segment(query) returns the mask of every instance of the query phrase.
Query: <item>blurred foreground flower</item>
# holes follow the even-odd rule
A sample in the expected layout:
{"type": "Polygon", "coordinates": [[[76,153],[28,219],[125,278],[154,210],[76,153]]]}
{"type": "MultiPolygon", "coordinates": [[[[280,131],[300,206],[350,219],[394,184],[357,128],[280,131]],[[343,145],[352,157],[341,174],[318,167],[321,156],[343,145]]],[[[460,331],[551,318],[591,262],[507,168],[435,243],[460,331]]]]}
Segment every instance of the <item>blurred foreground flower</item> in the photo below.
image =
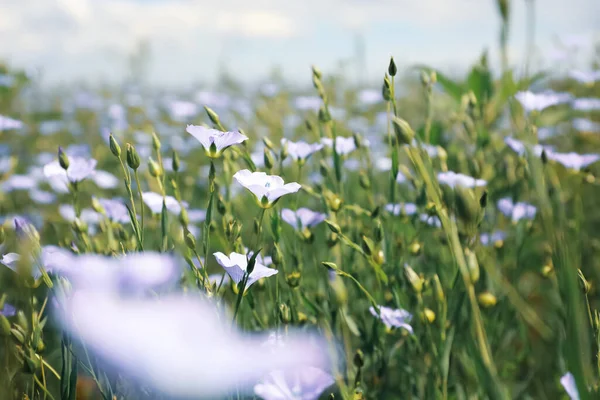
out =
{"type": "Polygon", "coordinates": [[[585,84],[592,84],[600,80],[600,70],[585,71],[577,70],[572,70],[568,72],[568,76],[573,79],[579,82],[585,84]]]}
{"type": "Polygon", "coordinates": [[[301,185],[295,182],[285,184],[281,177],[274,175],[268,175],[263,172],[253,172],[245,169],[233,174],[236,181],[255,195],[262,208],[271,208],[279,198],[287,194],[295,193],[300,190],[301,185]]]}
{"type": "MultiPolygon", "coordinates": [[[[356,149],[356,143],[353,137],[341,137],[337,136],[335,140],[336,140],[335,149],[338,154],[342,156],[348,155],[356,149]]],[[[329,138],[323,138],[322,143],[331,149],[333,146],[333,139],[329,138]]]]}
{"type": "Polygon", "coordinates": [[[220,314],[215,306],[198,298],[175,295],[156,300],[130,299],[126,300],[103,294],[82,291],[76,293],[66,304],[65,313],[60,313],[63,325],[76,337],[80,337],[89,349],[121,371],[170,396],[213,398],[230,393],[238,388],[243,391],[248,390],[271,371],[278,370],[288,373],[307,366],[327,368],[326,349],[324,342],[308,335],[296,336],[291,333],[283,347],[278,347],[276,352],[267,352],[262,344],[266,339],[262,336],[247,336],[231,329],[231,319],[220,314]]]}
{"type": "Polygon", "coordinates": [[[212,158],[218,158],[224,150],[233,145],[241,143],[248,139],[248,137],[238,132],[224,132],[214,129],[208,128],[201,126],[188,125],[186,131],[196,138],[201,143],[205,150],[207,155],[212,158]]]}
{"type": "MultiPolygon", "coordinates": [[[[238,253],[232,252],[229,257],[220,252],[216,252],[214,255],[217,261],[225,270],[231,278],[238,285],[242,280],[247,271],[248,259],[246,255],[238,253]]],[[[269,268],[259,262],[258,257],[253,269],[249,275],[246,285],[246,289],[260,279],[274,275],[279,272],[275,269],[269,268]]]]}
{"type": "Polygon", "coordinates": [[[287,373],[280,370],[272,371],[258,384],[254,386],[254,393],[266,400],[317,400],[323,391],[334,383],[333,377],[328,373],[318,368],[309,366],[293,371],[287,373]]]}
{"type": "MultiPolygon", "coordinates": [[[[153,214],[162,214],[163,196],[157,193],[151,192],[142,192],[142,198],[144,202],[150,209],[153,214]]],[[[166,209],[170,212],[174,214],[179,214],[181,211],[181,207],[178,201],[174,197],[166,195],[164,198],[166,209]]]]}
{"type": "Polygon", "coordinates": [[[413,316],[407,311],[402,309],[393,309],[388,307],[382,306],[378,306],[379,310],[379,315],[375,307],[370,307],[369,310],[371,314],[378,318],[385,324],[387,328],[402,328],[406,329],[409,333],[413,334],[413,327],[409,324],[413,316]]]}
{"type": "Polygon", "coordinates": [[[566,153],[560,153],[549,151],[547,154],[548,159],[555,161],[561,164],[567,168],[573,169],[578,171],[582,168],[586,167],[600,160],[600,154],[579,154],[574,152],[566,153]]]}
{"type": "Polygon", "coordinates": [[[561,377],[560,381],[565,390],[569,396],[571,400],[579,400],[579,395],[573,375],[569,372],[567,373],[561,377]]]}

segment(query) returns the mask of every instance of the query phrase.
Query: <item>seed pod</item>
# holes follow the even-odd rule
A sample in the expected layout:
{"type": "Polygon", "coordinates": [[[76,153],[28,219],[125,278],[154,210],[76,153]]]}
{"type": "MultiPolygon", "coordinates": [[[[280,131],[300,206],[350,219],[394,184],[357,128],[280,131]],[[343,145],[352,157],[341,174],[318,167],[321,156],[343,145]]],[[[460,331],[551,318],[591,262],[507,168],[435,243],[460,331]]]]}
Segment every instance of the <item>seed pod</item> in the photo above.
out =
{"type": "Polygon", "coordinates": [[[432,323],[435,321],[436,317],[436,315],[434,311],[428,308],[425,308],[423,312],[423,320],[431,324],[432,323]]]}
{"type": "Polygon", "coordinates": [[[186,231],[184,237],[184,241],[187,247],[192,251],[196,249],[196,241],[194,236],[191,232],[186,229],[186,231]]]}
{"type": "Polygon", "coordinates": [[[437,301],[441,304],[445,303],[445,296],[441,282],[438,275],[436,273],[433,277],[433,288],[435,296],[437,301]]]}
{"type": "Polygon", "coordinates": [[[359,175],[359,183],[362,188],[366,190],[369,190],[371,186],[371,183],[369,178],[367,174],[362,171],[361,171],[359,175]]]}
{"type": "Polygon", "coordinates": [[[218,115],[215,111],[210,108],[206,106],[204,106],[204,108],[209,118],[214,125],[220,125],[220,119],[218,115]]]}
{"type": "Polygon", "coordinates": [[[291,321],[291,314],[290,307],[283,303],[279,305],[279,313],[280,319],[283,324],[289,324],[291,321]]]}
{"type": "Polygon", "coordinates": [[[217,198],[217,204],[216,202],[217,210],[220,215],[225,215],[227,210],[226,207],[225,202],[221,194],[219,194],[217,198]]]}
{"type": "Polygon", "coordinates": [[[455,198],[456,212],[458,217],[466,223],[473,223],[477,222],[481,208],[478,202],[475,198],[473,191],[471,189],[460,186],[456,186],[455,191],[456,196],[455,198]]]}
{"type": "Polygon", "coordinates": [[[267,148],[264,149],[263,158],[264,164],[265,166],[268,170],[272,169],[275,163],[275,162],[272,155],[270,150],[267,148]]]}
{"type": "Polygon", "coordinates": [[[364,356],[363,352],[359,349],[358,349],[355,354],[353,360],[354,366],[357,368],[362,368],[364,365],[364,356]]]}
{"type": "Polygon", "coordinates": [[[341,229],[339,225],[336,223],[332,221],[326,219],[325,221],[330,230],[334,233],[339,234],[341,233],[341,229]]]}
{"type": "Polygon", "coordinates": [[[372,240],[363,235],[361,238],[361,247],[363,251],[366,255],[371,256],[373,253],[373,248],[374,244],[372,240]]]}
{"type": "Polygon", "coordinates": [[[384,237],[384,231],[383,226],[381,222],[381,220],[377,219],[375,221],[375,225],[373,231],[374,240],[378,243],[382,241],[384,237]]]}
{"type": "Polygon", "coordinates": [[[383,99],[387,102],[391,101],[391,84],[387,75],[384,77],[384,81],[382,87],[382,95],[383,99]]]}
{"type": "Polygon", "coordinates": [[[280,249],[278,244],[275,243],[273,249],[271,256],[273,262],[276,266],[280,266],[283,262],[283,255],[280,249]]]}
{"type": "Polygon", "coordinates": [[[301,279],[301,275],[299,271],[294,271],[287,275],[286,276],[286,281],[289,287],[291,288],[295,288],[299,286],[301,279]]]}
{"type": "Polygon", "coordinates": [[[156,162],[151,158],[149,158],[148,164],[149,172],[151,176],[156,178],[161,176],[162,174],[161,169],[157,162],[156,162]]]}

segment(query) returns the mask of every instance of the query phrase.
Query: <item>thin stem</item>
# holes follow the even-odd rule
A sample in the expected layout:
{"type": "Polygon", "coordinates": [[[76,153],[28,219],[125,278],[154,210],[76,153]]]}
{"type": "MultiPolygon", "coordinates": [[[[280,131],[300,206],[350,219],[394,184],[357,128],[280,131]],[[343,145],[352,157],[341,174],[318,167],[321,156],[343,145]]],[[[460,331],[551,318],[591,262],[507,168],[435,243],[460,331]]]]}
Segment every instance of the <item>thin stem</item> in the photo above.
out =
{"type": "Polygon", "coordinates": [[[141,186],[137,169],[135,170],[134,171],[134,175],[136,183],[138,194],[140,198],[141,218],[141,230],[140,235],[142,243],[143,243],[144,237],[144,206],[142,194],[141,186]]]}

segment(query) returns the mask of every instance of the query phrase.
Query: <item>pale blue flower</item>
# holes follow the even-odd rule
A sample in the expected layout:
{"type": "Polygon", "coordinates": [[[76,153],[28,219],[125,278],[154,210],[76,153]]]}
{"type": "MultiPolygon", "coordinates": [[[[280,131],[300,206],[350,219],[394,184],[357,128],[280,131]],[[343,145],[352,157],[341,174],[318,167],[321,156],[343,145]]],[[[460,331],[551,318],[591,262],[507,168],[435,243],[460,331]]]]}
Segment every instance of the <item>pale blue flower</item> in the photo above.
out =
{"type": "Polygon", "coordinates": [[[0,87],[7,87],[9,88],[13,86],[16,81],[15,77],[12,75],[4,74],[0,74],[0,87]]]}
{"type": "Polygon", "coordinates": [[[0,183],[0,187],[2,188],[2,191],[8,193],[17,190],[25,190],[29,191],[36,188],[38,184],[37,180],[31,176],[25,175],[10,175],[5,181],[0,183]]]}
{"type": "Polygon", "coordinates": [[[285,184],[283,179],[281,177],[274,175],[268,175],[263,172],[252,172],[246,169],[239,171],[233,176],[236,181],[255,195],[258,201],[264,206],[266,201],[266,205],[270,206],[281,197],[285,195],[298,192],[302,186],[295,182],[285,184]]]}
{"type": "Polygon", "coordinates": [[[57,160],[45,165],[43,170],[44,174],[47,178],[57,178],[66,182],[77,183],[82,181],[90,177],[95,173],[95,169],[97,162],[95,159],[87,159],[82,157],[72,156],[68,156],[69,166],[66,171],[61,167],[58,160],[57,160]]]}
{"type": "Polygon", "coordinates": [[[323,148],[323,144],[319,143],[314,143],[310,144],[303,141],[293,142],[284,138],[280,140],[282,146],[287,146],[287,153],[294,161],[299,162],[303,162],[307,160],[311,155],[317,152],[323,148]]]}
{"type": "Polygon", "coordinates": [[[248,137],[238,132],[224,132],[214,129],[208,128],[201,126],[188,125],[186,131],[196,138],[201,143],[209,157],[219,157],[224,150],[231,146],[242,143],[248,139],[248,137]]]}
{"type": "Polygon", "coordinates": [[[495,231],[491,233],[482,233],[480,236],[480,243],[485,246],[491,245],[498,241],[502,241],[506,239],[507,235],[508,236],[506,232],[500,231],[495,231]]]}
{"type": "MultiPolygon", "coordinates": [[[[101,215],[95,211],[89,208],[81,209],[81,213],[78,219],[88,225],[97,225],[101,219],[101,215]]],[[[77,219],[76,214],[74,207],[70,204],[61,204],[59,207],[59,214],[67,221],[72,223],[77,219]]]]}
{"type": "Polygon", "coordinates": [[[32,188],[29,192],[30,199],[39,204],[49,204],[53,203],[56,199],[56,195],[50,192],[42,190],[36,188],[32,188]]]}
{"type": "Polygon", "coordinates": [[[596,81],[600,81],[600,70],[585,71],[577,70],[572,70],[568,72],[568,76],[573,79],[581,83],[586,84],[592,84],[596,82],[596,81]]]}
{"type": "Polygon", "coordinates": [[[574,377],[570,372],[568,372],[560,378],[560,382],[563,387],[567,393],[571,400],[579,400],[580,398],[574,377]]]}
{"type": "Polygon", "coordinates": [[[96,170],[94,174],[91,177],[91,178],[97,186],[103,189],[114,189],[118,187],[120,183],[120,181],[117,177],[110,173],[102,170],[96,170]]]}
{"type": "Polygon", "coordinates": [[[385,207],[386,210],[393,215],[397,216],[400,215],[413,215],[417,213],[418,209],[416,204],[412,203],[400,203],[396,204],[387,204],[385,207]]]}
{"type": "MultiPolygon", "coordinates": [[[[247,270],[247,266],[248,262],[247,255],[234,252],[231,253],[229,257],[219,251],[213,254],[218,262],[225,270],[236,284],[239,284],[242,280],[247,270]]],[[[257,260],[254,269],[248,278],[246,288],[248,288],[254,283],[260,279],[274,275],[279,272],[275,269],[269,268],[261,264],[257,260]]]]}
{"type": "Polygon", "coordinates": [[[316,212],[307,208],[301,207],[295,211],[290,209],[285,208],[281,212],[281,216],[282,220],[286,222],[295,229],[299,229],[300,230],[313,227],[319,224],[324,221],[327,217],[325,213],[316,212]]]}
{"type": "Polygon", "coordinates": [[[600,122],[595,122],[590,120],[586,118],[575,118],[572,122],[573,128],[581,132],[600,133],[600,122]]]}
{"type": "Polygon", "coordinates": [[[547,108],[556,105],[570,101],[572,97],[569,93],[557,93],[549,91],[538,93],[533,93],[529,91],[521,91],[516,94],[515,97],[527,112],[534,111],[542,111],[547,108]]]}
{"type": "Polygon", "coordinates": [[[371,89],[362,89],[358,94],[358,100],[361,104],[369,106],[381,103],[383,99],[381,90],[371,89]]]}
{"type": "Polygon", "coordinates": [[[442,228],[442,224],[440,220],[437,216],[425,214],[420,214],[419,218],[421,222],[423,222],[430,226],[438,228],[442,228]]]}
{"type": "Polygon", "coordinates": [[[507,146],[509,147],[519,155],[521,156],[525,155],[527,150],[532,151],[536,156],[540,156],[545,149],[547,153],[552,149],[548,146],[543,146],[538,144],[532,145],[518,140],[511,137],[505,137],[504,140],[507,146]]]}
{"type": "Polygon", "coordinates": [[[548,159],[558,162],[564,166],[578,171],[585,167],[594,163],[600,160],[600,154],[585,154],[581,155],[577,153],[572,152],[568,153],[561,153],[549,151],[547,154],[548,159]]]}
{"type": "MultiPolygon", "coordinates": [[[[153,192],[142,192],[142,198],[144,202],[152,212],[154,214],[161,214],[163,205],[163,196],[157,193],[153,192]]],[[[181,210],[181,206],[177,200],[173,197],[168,195],[164,197],[165,206],[168,211],[174,214],[180,214],[181,210]]],[[[184,202],[184,206],[186,205],[184,202]]]]}
{"type": "Polygon", "coordinates": [[[6,116],[0,115],[0,132],[12,130],[19,130],[23,128],[24,126],[23,122],[6,116]]]}
{"type": "Polygon", "coordinates": [[[382,306],[378,306],[379,312],[372,306],[369,309],[372,315],[380,319],[384,323],[387,328],[401,328],[406,329],[409,333],[413,334],[413,329],[410,323],[412,316],[409,312],[403,309],[393,309],[388,307],[382,306]]]}
{"type": "Polygon", "coordinates": [[[12,317],[16,315],[16,308],[12,305],[7,303],[6,302],[1,310],[0,308],[0,315],[2,315],[6,317],[12,317]]]}
{"type": "Polygon", "coordinates": [[[445,184],[453,188],[460,186],[470,188],[484,186],[488,183],[482,179],[478,179],[465,175],[461,173],[457,173],[452,171],[448,171],[446,172],[439,172],[437,176],[438,180],[441,184],[445,184]]]}
{"type": "Polygon", "coordinates": [[[600,98],[579,98],[572,101],[572,109],[580,111],[593,111],[600,110],[600,98]]]}
{"type": "Polygon", "coordinates": [[[198,114],[200,109],[197,104],[187,101],[177,100],[173,100],[175,101],[170,101],[167,105],[168,112],[171,118],[176,121],[181,121],[181,122],[189,120],[194,117],[198,114]]]}
{"type": "Polygon", "coordinates": [[[301,111],[318,111],[322,103],[320,97],[314,96],[299,96],[294,99],[294,108],[301,111]]]}
{"type": "Polygon", "coordinates": [[[123,202],[119,200],[111,199],[99,199],[98,201],[104,210],[108,219],[114,222],[122,224],[127,224],[130,220],[129,212],[123,202]]]}
{"type": "Polygon", "coordinates": [[[287,373],[280,370],[271,371],[260,383],[254,386],[254,394],[265,400],[317,400],[326,389],[335,383],[334,378],[328,373],[319,368],[307,366],[287,373]]]}
{"type": "Polygon", "coordinates": [[[59,120],[50,120],[48,121],[43,121],[39,123],[38,128],[39,132],[44,136],[52,135],[60,132],[66,129],[64,122],[59,120]]]}
{"type": "MultiPolygon", "coordinates": [[[[336,136],[336,142],[335,149],[338,154],[342,156],[345,156],[356,150],[356,145],[355,141],[353,137],[344,137],[336,136]]],[[[324,138],[320,141],[325,145],[330,148],[334,147],[333,146],[333,139],[329,138],[324,138]]]]}
{"type": "Polygon", "coordinates": [[[500,211],[514,222],[516,222],[522,219],[534,219],[538,208],[530,204],[523,202],[519,202],[515,203],[509,198],[504,198],[497,201],[497,206],[500,211]]]}

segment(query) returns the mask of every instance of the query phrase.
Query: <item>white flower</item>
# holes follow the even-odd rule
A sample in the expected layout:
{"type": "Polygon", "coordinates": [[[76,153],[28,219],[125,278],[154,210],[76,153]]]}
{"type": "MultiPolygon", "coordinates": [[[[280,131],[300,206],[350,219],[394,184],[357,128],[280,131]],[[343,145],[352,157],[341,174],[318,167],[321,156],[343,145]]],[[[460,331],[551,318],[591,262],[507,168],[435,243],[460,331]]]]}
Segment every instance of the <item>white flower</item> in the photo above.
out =
{"type": "MultiPolygon", "coordinates": [[[[336,139],[335,151],[340,155],[343,156],[347,155],[355,150],[356,150],[356,145],[355,141],[353,137],[342,137],[338,136],[336,139]]],[[[320,141],[325,145],[330,148],[334,147],[333,146],[333,139],[329,138],[324,138],[320,141]]]]}
{"type": "Polygon", "coordinates": [[[220,398],[234,392],[237,388],[242,392],[250,391],[259,380],[273,370],[293,371],[305,365],[327,368],[327,348],[324,342],[306,334],[289,336],[285,347],[269,353],[262,345],[266,335],[246,335],[231,327],[231,317],[223,314],[211,303],[190,295],[171,295],[159,299],[121,298],[106,293],[81,290],[63,304],[64,312],[57,312],[64,328],[82,340],[90,351],[131,378],[136,379],[171,398],[220,398]]]}
{"type": "MultiPolygon", "coordinates": [[[[573,128],[579,131],[584,132],[596,133],[600,133],[600,122],[595,122],[585,118],[575,118],[572,122],[573,128]]],[[[539,135],[539,129],[538,131],[538,137],[539,135]]]]}
{"type": "Polygon", "coordinates": [[[281,177],[273,175],[268,175],[263,172],[251,172],[246,169],[237,172],[233,177],[237,180],[236,181],[255,195],[261,206],[266,208],[270,207],[281,197],[288,194],[299,192],[301,185],[295,182],[285,184],[283,179],[281,177]]]}
{"type": "Polygon", "coordinates": [[[209,157],[214,158],[218,158],[224,150],[233,145],[241,143],[248,139],[248,137],[238,132],[225,132],[201,126],[188,125],[186,131],[196,138],[201,143],[209,157]]]}
{"type": "Polygon", "coordinates": [[[121,201],[112,199],[99,199],[98,201],[104,210],[108,219],[112,221],[124,224],[128,223],[130,220],[129,212],[126,207],[121,201]]]}
{"type": "Polygon", "coordinates": [[[69,166],[66,171],[61,167],[58,160],[52,162],[44,166],[43,171],[45,176],[50,179],[56,179],[61,182],[66,184],[67,182],[76,183],[80,182],[91,176],[95,173],[95,169],[97,162],[95,159],[88,159],[81,157],[74,157],[68,156],[69,166]]]}
{"type": "Polygon", "coordinates": [[[323,148],[323,144],[319,143],[315,143],[309,144],[303,141],[293,142],[283,138],[281,141],[282,146],[287,146],[287,152],[292,159],[297,162],[303,162],[307,160],[311,155],[323,148]]]}
{"type": "Polygon", "coordinates": [[[533,219],[535,216],[537,211],[536,207],[530,204],[523,202],[519,202],[515,203],[509,198],[504,198],[497,201],[497,206],[500,211],[514,222],[516,222],[522,219],[533,219]]]}
{"type": "Polygon", "coordinates": [[[600,110],[600,98],[578,98],[573,101],[572,105],[573,109],[581,111],[591,111],[600,110]]]}
{"type": "Polygon", "coordinates": [[[567,393],[571,400],[578,400],[580,399],[578,391],[574,377],[570,372],[568,372],[561,377],[560,382],[563,387],[567,393]]]}
{"type": "Polygon", "coordinates": [[[103,189],[113,189],[118,187],[119,183],[119,179],[112,174],[108,172],[101,170],[96,170],[94,175],[90,178],[96,183],[96,185],[103,189]]]}
{"type": "MultiPolygon", "coordinates": [[[[142,198],[145,204],[149,207],[153,214],[162,214],[163,196],[157,193],[153,192],[142,192],[142,198]]],[[[179,214],[181,211],[181,207],[178,201],[174,197],[170,196],[165,196],[164,199],[167,211],[168,211],[174,214],[179,214]]]]}
{"type": "Polygon", "coordinates": [[[595,82],[600,80],[600,70],[588,71],[574,70],[568,71],[568,76],[573,79],[581,83],[586,84],[592,84],[595,82]]]}
{"type": "Polygon", "coordinates": [[[437,173],[439,182],[447,185],[453,188],[460,186],[472,188],[480,186],[484,186],[488,183],[484,180],[480,179],[476,179],[472,177],[459,173],[451,171],[437,173]]]}
{"type": "Polygon", "coordinates": [[[285,372],[280,370],[272,371],[258,384],[254,386],[254,393],[258,396],[265,400],[317,400],[326,388],[334,384],[334,378],[328,373],[316,367],[306,366],[295,371],[285,372]]]}
{"type": "Polygon", "coordinates": [[[325,214],[313,211],[307,208],[302,207],[295,211],[287,208],[282,210],[281,215],[282,219],[291,226],[295,229],[300,229],[309,228],[317,225],[325,220],[327,216],[325,214]]]}
{"type": "MultiPolygon", "coordinates": [[[[91,209],[81,209],[81,213],[79,219],[89,225],[96,225],[100,222],[101,216],[95,211],[91,209]]],[[[70,204],[61,204],[59,207],[59,213],[67,222],[73,222],[77,219],[76,214],[74,207],[70,204]]]]}
{"type": "MultiPolygon", "coordinates": [[[[219,251],[213,254],[218,262],[225,270],[236,284],[239,284],[242,280],[247,271],[247,255],[232,252],[229,257],[219,251]]],[[[254,269],[247,279],[246,289],[260,279],[274,275],[279,272],[275,269],[269,268],[259,263],[257,258],[254,269]]]]}

